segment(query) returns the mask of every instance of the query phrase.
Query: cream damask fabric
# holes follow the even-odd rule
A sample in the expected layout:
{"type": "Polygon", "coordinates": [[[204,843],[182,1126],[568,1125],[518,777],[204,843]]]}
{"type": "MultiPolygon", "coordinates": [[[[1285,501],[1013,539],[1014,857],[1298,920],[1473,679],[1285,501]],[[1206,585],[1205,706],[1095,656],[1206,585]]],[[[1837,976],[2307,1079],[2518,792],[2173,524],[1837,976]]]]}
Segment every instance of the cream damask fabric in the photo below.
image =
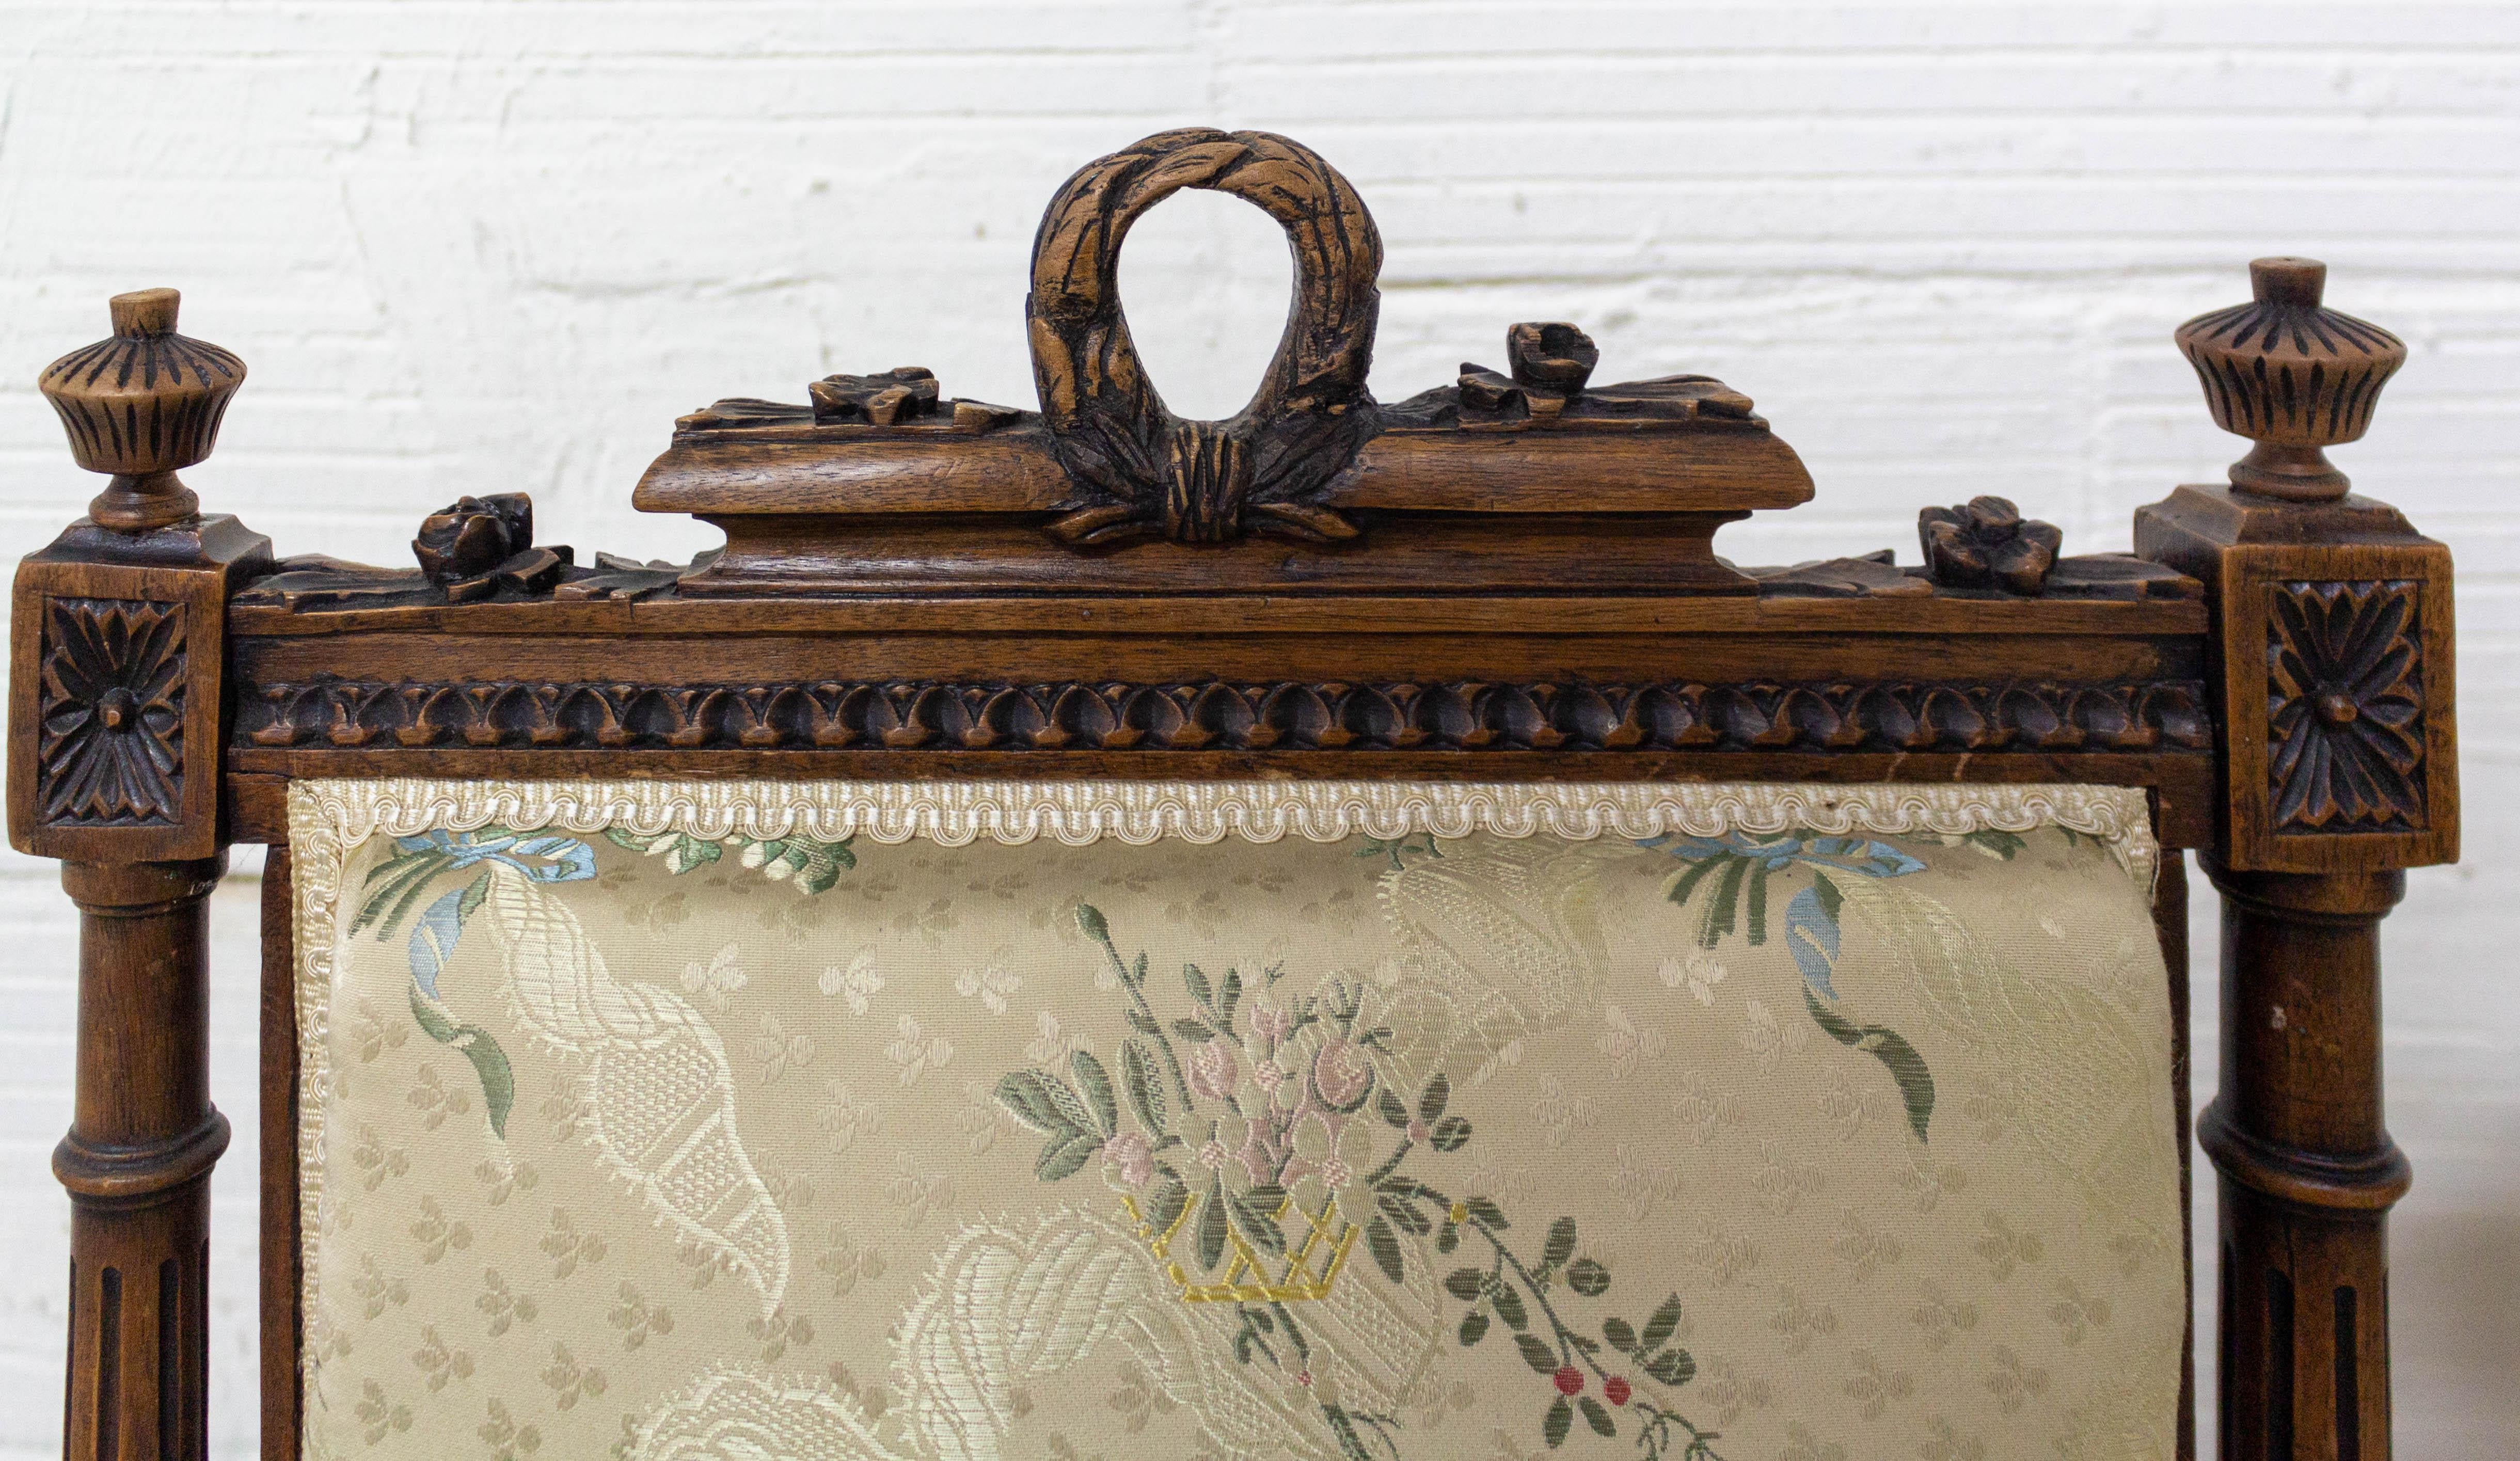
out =
{"type": "Polygon", "coordinates": [[[1794,1461],[2168,1458],[2184,1311],[2167,983],[2147,907],[2154,857],[2139,793],[2087,787],[1552,786],[314,782],[292,787],[301,970],[306,1445],[309,1456],[897,1461],[1623,1457],[1794,1461]]]}

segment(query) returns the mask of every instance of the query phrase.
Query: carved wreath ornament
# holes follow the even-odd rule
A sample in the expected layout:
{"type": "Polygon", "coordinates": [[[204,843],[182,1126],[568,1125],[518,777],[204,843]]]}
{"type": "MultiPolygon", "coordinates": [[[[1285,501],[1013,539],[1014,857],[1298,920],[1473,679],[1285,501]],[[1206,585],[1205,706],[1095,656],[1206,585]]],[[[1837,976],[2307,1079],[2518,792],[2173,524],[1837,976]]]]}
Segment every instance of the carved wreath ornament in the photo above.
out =
{"type": "Polygon", "coordinates": [[[2342,583],[2292,582],[2275,585],[2268,633],[2270,771],[2273,821],[2279,829],[2346,832],[2421,826],[2425,805],[2420,653],[2416,631],[2417,585],[2410,580],[2342,583]]]}
{"type": "Polygon", "coordinates": [[[1035,240],[1027,315],[1037,386],[1058,459],[1087,500],[1050,525],[1060,540],[1085,546],[1154,534],[1189,542],[1218,542],[1255,531],[1318,542],[1355,537],[1355,524],[1315,499],[1375,430],[1374,402],[1365,386],[1378,313],[1379,236],[1349,181],[1311,150],[1274,134],[1193,128],[1158,134],[1084,167],[1063,185],[1048,210],[1035,240]],[[1128,331],[1117,288],[1117,254],[1131,225],[1150,207],[1184,187],[1223,192],[1252,201],[1284,227],[1295,258],[1295,295],[1284,334],[1256,394],[1240,413],[1223,421],[1185,421],[1168,412],[1145,372],[1128,331]]]}

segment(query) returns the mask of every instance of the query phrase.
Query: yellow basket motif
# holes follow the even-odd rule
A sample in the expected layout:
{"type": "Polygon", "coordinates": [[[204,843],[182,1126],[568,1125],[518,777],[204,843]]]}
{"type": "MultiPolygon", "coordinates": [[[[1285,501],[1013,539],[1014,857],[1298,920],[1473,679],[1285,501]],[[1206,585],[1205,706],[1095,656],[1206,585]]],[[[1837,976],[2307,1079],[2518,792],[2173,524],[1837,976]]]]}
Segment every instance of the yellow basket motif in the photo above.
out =
{"type": "Polygon", "coordinates": [[[1134,1197],[1123,1195],[1120,1203],[1140,1235],[1188,1303],[1214,1302],[1280,1303],[1317,1300],[1327,1297],[1359,1231],[1339,1216],[1331,1199],[1325,1195],[1319,1212],[1297,1210],[1291,1196],[1282,1201],[1272,1215],[1282,1221],[1290,1211],[1305,1218],[1300,1235],[1273,1271],[1271,1259],[1251,1248],[1230,1221],[1228,1227],[1229,1256],[1217,1280],[1201,1281],[1171,1254],[1172,1245],[1208,1198],[1194,1196],[1169,1227],[1157,1234],[1143,1217],[1134,1197]]]}

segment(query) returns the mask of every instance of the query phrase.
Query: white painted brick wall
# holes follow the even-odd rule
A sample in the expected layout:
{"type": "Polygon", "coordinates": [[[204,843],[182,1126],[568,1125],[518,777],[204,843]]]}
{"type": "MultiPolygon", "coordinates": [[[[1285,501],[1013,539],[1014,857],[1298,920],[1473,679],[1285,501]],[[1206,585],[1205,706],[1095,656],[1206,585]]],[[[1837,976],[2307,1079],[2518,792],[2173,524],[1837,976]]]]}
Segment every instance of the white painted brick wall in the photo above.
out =
{"type": "MultiPolygon", "coordinates": [[[[1379,390],[1394,398],[1444,380],[1462,358],[1497,361],[1505,323],[1564,317],[1593,331],[1616,374],[1709,370],[1751,393],[1815,471],[1817,503],[1727,533],[1726,551],[1754,560],[1912,545],[1914,508],[1996,490],[2064,526],[2074,549],[2124,548],[2130,511],[2181,480],[2212,480],[2240,447],[2212,429],[2167,331],[2189,314],[2243,298],[2247,258],[2286,250],[2332,261],[2331,301],[2395,328],[2413,348],[2368,440],[2339,462],[2459,552],[2468,863],[2419,875],[2388,933],[2392,1118],[2419,1177],[2395,1225],[2401,1455],[2488,1455],[2520,1431],[2520,1014],[2507,978],[2520,934],[2520,6],[2394,0],[2032,4],[1263,3],[1259,0],[862,5],[816,0],[237,0],[220,4],[0,0],[0,550],[37,547],[91,494],[30,382],[50,357],[101,333],[107,293],[164,283],[186,290],[185,329],[243,352],[254,372],[197,488],[292,550],[399,561],[417,516],[462,492],[530,489],[550,539],[661,555],[707,546],[704,529],[629,512],[628,491],[677,413],[723,394],[788,396],[821,372],[924,362],[958,393],[1029,403],[1019,297],[1038,209],[1072,166],[1156,128],[1195,122],[1282,129],[1323,150],[1373,205],[1387,244],[1379,390]]],[[[72,924],[45,866],[12,858],[0,871],[0,1458],[56,1454],[66,1219],[43,1160],[68,1120],[72,924]]],[[[1190,198],[1159,211],[1134,245],[1127,277],[1156,374],[1183,402],[1230,409],[1275,338],[1284,264],[1258,215],[1190,198]]],[[[216,1086],[242,1129],[217,1185],[216,1453],[253,1454],[252,887],[221,894],[216,1086]]],[[[2210,977],[2198,1085],[2211,1090],[2210,977]]]]}

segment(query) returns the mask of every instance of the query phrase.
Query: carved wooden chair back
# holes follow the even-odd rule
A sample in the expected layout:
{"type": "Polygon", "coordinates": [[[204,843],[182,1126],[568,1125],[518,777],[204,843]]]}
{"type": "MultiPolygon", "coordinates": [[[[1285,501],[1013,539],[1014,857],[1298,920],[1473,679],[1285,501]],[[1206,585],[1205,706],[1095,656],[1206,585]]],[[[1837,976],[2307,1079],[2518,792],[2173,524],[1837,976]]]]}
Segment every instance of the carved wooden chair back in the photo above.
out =
{"type": "MultiPolygon", "coordinates": [[[[2260,259],[2252,301],[2179,329],[2217,422],[2256,443],[2223,485],[2183,487],[2137,515],[2135,555],[2060,556],[2060,533],[1994,496],[1920,514],[1921,567],[1871,556],[1738,570],[1713,553],[1719,526],[1811,497],[1804,465],[1737,389],[1698,375],[1596,385],[1597,344],[1568,323],[1513,325],[1503,364],[1391,404],[1368,390],[1382,245],[1363,199],[1327,160],[1284,137],[1194,129],[1160,134],[1082,168],[1055,197],[1036,239],[1026,314],[1040,411],[950,398],[924,369],[825,377],[800,406],[729,399],[680,419],[635,502],[722,527],[727,545],[688,564],[645,563],[541,544],[524,495],[463,499],[422,522],[411,569],[282,557],[231,516],[204,513],[174,473],[205,458],[245,365],[178,332],[174,290],[117,296],[112,334],[44,374],[80,465],[112,477],[86,516],[20,567],[15,594],[8,818],[19,850],[58,860],[83,917],[77,1115],[54,1164],[74,1204],[66,1454],[82,1459],[203,1454],[206,1178],[228,1136],[206,1093],[203,906],[232,842],[265,843],[264,1453],[294,1461],[303,1420],[299,1133],[299,964],[309,937],[290,857],[292,791],[334,781],[822,783],[1366,781],[1379,785],[1783,783],[1893,794],[1939,785],[2137,788],[2162,859],[2153,910],[2169,969],[2181,1147],[2184,1148],[2185,853],[2197,853],[2224,898],[2222,1087],[2198,1132],[2221,1176],[2221,1455],[2388,1454],[2386,1213],[2409,1178],[2380,1121],[2376,931],[2409,868],[2456,857],[2450,555],[2388,507],[2349,493],[2321,448],[2361,437],[2404,345],[2320,304],[2323,265],[2260,259]],[[1221,422],[1175,418],[1136,356],[1115,281],[1130,224],[1186,186],[1245,198],[1284,226],[1297,268],[1287,332],[1249,405],[1221,422]]],[[[1599,1409],[1572,1367],[1548,1440],[1599,1409]]],[[[1391,1449],[1383,1431],[1351,1417],[1336,1442],[1358,1456],[1391,1449]]]]}

